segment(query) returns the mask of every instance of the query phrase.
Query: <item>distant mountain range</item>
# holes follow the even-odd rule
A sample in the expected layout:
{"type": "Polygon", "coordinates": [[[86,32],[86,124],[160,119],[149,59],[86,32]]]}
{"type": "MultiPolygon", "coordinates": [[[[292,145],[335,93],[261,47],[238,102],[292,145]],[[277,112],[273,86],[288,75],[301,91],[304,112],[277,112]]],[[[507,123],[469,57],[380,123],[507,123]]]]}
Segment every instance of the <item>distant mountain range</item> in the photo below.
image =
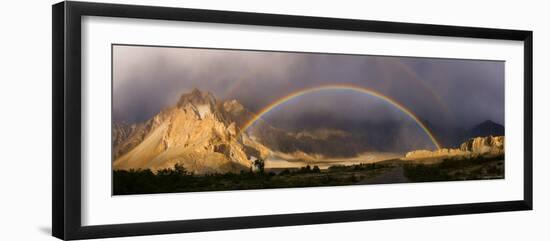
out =
{"type": "Polygon", "coordinates": [[[458,128],[454,129],[441,127],[437,126],[427,125],[435,132],[437,137],[441,144],[445,147],[458,147],[464,142],[472,138],[478,137],[495,136],[504,136],[504,126],[494,122],[490,120],[486,120],[470,128],[458,128]]]}
{"type": "Polygon", "coordinates": [[[483,136],[504,136],[505,132],[504,126],[501,125],[496,123],[489,120],[487,120],[483,122],[470,129],[468,134],[468,138],[483,136]]]}
{"type": "MultiPolygon", "coordinates": [[[[272,155],[279,153],[288,158],[304,161],[327,157],[352,157],[368,151],[385,151],[404,152],[412,150],[428,148],[426,139],[414,137],[413,133],[418,133],[418,126],[395,123],[360,123],[351,130],[328,128],[308,129],[294,132],[276,128],[261,119],[246,131],[241,130],[247,121],[254,117],[254,113],[248,110],[236,100],[219,101],[210,93],[195,89],[190,92],[183,94],[175,105],[164,109],[146,122],[131,124],[116,121],[112,125],[113,169],[150,169],[155,170],[172,167],[177,163],[183,164],[187,169],[198,174],[217,172],[236,172],[249,169],[256,158],[265,159],[272,155]]],[[[504,126],[490,121],[486,121],[466,131],[457,130],[450,134],[440,136],[446,146],[459,144],[470,138],[480,136],[497,136],[504,135],[504,126]]]]}

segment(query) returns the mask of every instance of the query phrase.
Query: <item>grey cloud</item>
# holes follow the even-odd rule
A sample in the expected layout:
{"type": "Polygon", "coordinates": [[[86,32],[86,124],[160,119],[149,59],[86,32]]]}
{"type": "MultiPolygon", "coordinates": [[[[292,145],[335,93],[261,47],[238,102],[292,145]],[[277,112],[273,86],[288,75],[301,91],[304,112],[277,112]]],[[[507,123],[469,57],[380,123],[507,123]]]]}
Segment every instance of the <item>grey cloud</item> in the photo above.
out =
{"type": "MultiPolygon", "coordinates": [[[[236,99],[252,111],[257,111],[274,100],[297,90],[322,84],[346,83],[367,87],[392,98],[412,111],[422,120],[449,128],[468,127],[488,119],[504,124],[504,62],[484,61],[393,57],[294,53],[177,48],[114,46],[113,108],[116,119],[131,122],[144,121],[165,107],[174,103],[180,95],[194,88],[210,91],[219,99],[236,99]]],[[[351,120],[359,121],[410,121],[407,116],[382,100],[369,96],[343,91],[329,91],[303,96],[279,107],[266,116],[273,124],[291,128],[300,128],[322,117],[334,125],[351,120]]]]}

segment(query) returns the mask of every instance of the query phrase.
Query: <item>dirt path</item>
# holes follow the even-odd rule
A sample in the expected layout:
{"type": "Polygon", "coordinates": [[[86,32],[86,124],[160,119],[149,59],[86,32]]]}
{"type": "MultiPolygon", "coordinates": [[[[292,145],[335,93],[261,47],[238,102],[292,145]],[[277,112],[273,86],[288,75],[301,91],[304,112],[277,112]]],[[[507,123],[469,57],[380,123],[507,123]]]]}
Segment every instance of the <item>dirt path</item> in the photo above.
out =
{"type": "Polygon", "coordinates": [[[411,181],[409,179],[405,177],[403,167],[399,166],[392,169],[372,178],[361,181],[360,184],[377,184],[398,183],[406,183],[411,181]]]}

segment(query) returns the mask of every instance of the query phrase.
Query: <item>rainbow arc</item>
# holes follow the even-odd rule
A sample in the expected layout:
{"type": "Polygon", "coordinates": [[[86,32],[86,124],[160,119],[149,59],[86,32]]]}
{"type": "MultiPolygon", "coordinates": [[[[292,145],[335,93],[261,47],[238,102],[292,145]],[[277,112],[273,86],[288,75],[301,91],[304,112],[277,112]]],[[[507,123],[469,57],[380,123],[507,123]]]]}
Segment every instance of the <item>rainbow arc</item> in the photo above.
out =
{"type": "Polygon", "coordinates": [[[329,84],[310,88],[303,89],[293,92],[274,101],[269,104],[256,113],[253,118],[247,121],[240,129],[239,135],[243,133],[263,116],[278,106],[298,97],[311,93],[328,90],[348,90],[362,93],[376,97],[386,102],[395,107],[408,116],[423,130],[437,149],[442,148],[433,134],[425,124],[411,111],[395,100],[389,97],[370,89],[364,87],[348,84],[329,84]]]}

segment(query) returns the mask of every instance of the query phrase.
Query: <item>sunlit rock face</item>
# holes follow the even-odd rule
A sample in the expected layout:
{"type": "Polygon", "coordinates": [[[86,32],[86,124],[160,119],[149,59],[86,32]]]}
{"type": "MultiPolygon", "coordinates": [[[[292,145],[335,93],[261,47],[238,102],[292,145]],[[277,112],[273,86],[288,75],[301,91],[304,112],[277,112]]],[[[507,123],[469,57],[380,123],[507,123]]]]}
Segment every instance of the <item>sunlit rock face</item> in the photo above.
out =
{"type": "Polygon", "coordinates": [[[504,136],[490,136],[486,137],[482,137],[472,138],[460,145],[460,150],[469,152],[482,154],[489,153],[495,153],[495,154],[504,152],[504,136]]]}
{"type": "Polygon", "coordinates": [[[421,158],[442,157],[449,156],[464,155],[469,153],[458,149],[453,149],[443,148],[438,150],[433,151],[425,150],[419,150],[413,151],[406,153],[405,158],[409,158],[411,159],[417,158],[421,158]]]}
{"type": "Polygon", "coordinates": [[[212,94],[195,89],[191,92],[181,96],[177,105],[163,110],[145,123],[137,124],[131,126],[119,124],[113,126],[114,161],[113,165],[114,169],[149,169],[156,170],[166,168],[171,168],[177,163],[181,164],[190,171],[198,174],[222,172],[238,172],[242,170],[248,170],[251,166],[252,154],[257,158],[265,158],[268,154],[269,150],[246,136],[242,136],[238,130],[239,126],[232,117],[238,112],[242,115],[247,113],[237,101],[231,101],[226,103],[217,101],[212,94]]]}
{"type": "Polygon", "coordinates": [[[412,160],[426,158],[441,158],[457,156],[485,155],[499,155],[504,154],[504,136],[490,136],[486,137],[478,137],[472,138],[461,144],[459,148],[444,148],[437,150],[433,151],[423,150],[419,150],[406,153],[405,157],[402,159],[408,160],[412,160]]]}

